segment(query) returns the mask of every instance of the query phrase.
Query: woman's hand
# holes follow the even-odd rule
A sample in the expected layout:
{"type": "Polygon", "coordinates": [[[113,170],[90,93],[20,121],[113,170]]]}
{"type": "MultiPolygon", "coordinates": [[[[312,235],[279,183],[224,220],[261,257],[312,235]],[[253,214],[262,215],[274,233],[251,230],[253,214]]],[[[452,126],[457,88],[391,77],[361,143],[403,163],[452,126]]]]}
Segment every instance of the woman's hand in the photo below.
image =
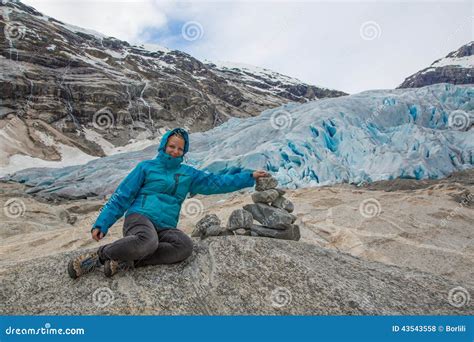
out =
{"type": "Polygon", "coordinates": [[[253,178],[257,179],[261,177],[267,177],[271,175],[267,172],[262,170],[258,170],[253,172],[253,178]]]}
{"type": "Polygon", "coordinates": [[[92,238],[96,241],[97,241],[101,240],[104,236],[104,234],[97,228],[95,229],[93,229],[91,235],[92,233],[92,238]]]}

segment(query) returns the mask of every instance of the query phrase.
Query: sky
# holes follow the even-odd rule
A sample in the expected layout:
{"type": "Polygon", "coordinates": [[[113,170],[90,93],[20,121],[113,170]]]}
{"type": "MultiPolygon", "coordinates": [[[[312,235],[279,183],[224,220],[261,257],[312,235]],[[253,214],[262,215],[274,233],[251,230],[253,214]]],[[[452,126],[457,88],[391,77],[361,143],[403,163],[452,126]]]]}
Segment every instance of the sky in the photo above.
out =
{"type": "Polygon", "coordinates": [[[366,90],[395,88],[408,76],[428,66],[433,62],[474,39],[474,2],[470,1],[245,1],[195,1],[131,0],[127,1],[95,0],[22,0],[44,14],[70,24],[94,30],[135,44],[152,43],[183,51],[201,60],[243,63],[266,68],[297,78],[306,83],[353,93],[366,90]]]}

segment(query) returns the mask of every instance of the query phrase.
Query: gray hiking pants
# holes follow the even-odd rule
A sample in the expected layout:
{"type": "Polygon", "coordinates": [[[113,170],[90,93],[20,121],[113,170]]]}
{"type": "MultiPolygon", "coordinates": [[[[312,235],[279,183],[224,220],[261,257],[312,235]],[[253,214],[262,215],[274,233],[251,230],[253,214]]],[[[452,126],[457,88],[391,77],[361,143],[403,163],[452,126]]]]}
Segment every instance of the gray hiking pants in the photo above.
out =
{"type": "Polygon", "coordinates": [[[126,217],[123,227],[123,235],[124,237],[112,243],[102,246],[98,250],[98,255],[102,262],[106,260],[134,261],[135,267],[150,265],[175,263],[184,260],[192,254],[193,246],[193,240],[186,234],[178,229],[161,229],[157,230],[152,222],[146,217],[137,213],[133,213],[126,217]]]}

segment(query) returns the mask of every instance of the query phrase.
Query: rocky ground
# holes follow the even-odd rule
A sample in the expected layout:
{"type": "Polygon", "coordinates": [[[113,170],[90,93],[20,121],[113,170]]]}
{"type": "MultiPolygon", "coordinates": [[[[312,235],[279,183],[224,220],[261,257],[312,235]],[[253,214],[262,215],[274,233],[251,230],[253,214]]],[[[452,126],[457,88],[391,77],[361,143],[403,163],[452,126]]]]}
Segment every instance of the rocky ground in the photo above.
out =
{"type": "MultiPolygon", "coordinates": [[[[122,237],[122,218],[110,230],[106,238],[99,243],[90,238],[89,229],[104,201],[94,200],[71,201],[55,205],[40,202],[25,194],[25,186],[15,183],[2,183],[0,197],[3,207],[1,214],[0,274],[2,285],[2,313],[78,313],[245,314],[472,314],[473,306],[469,296],[474,292],[473,193],[474,173],[471,169],[442,180],[417,181],[409,180],[382,181],[361,187],[344,184],[327,187],[287,190],[286,197],[294,203],[294,210],[301,233],[301,241],[285,241],[260,237],[240,236],[210,237],[203,240],[195,239],[195,252],[187,261],[179,265],[148,267],[107,279],[99,272],[74,281],[67,277],[66,266],[68,259],[82,250],[94,248],[122,237]],[[103,299],[113,297],[113,301],[102,307],[93,296],[98,296],[103,299]],[[454,298],[452,289],[461,291],[454,298]]],[[[250,194],[242,191],[224,195],[198,196],[186,201],[182,210],[179,228],[190,234],[201,216],[214,213],[225,223],[232,211],[252,202],[250,194]]]]}

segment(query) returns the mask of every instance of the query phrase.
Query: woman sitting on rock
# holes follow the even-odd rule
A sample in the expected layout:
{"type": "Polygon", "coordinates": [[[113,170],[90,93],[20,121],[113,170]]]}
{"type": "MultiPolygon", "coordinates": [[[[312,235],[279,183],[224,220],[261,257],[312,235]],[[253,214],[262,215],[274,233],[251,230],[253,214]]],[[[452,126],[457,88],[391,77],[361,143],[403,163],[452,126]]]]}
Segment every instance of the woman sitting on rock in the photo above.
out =
{"type": "Polygon", "coordinates": [[[70,261],[68,268],[69,275],[74,279],[91,271],[96,267],[104,264],[104,274],[109,277],[113,275],[119,270],[149,265],[177,263],[184,260],[191,255],[193,247],[192,239],[176,227],[178,222],[181,206],[188,193],[209,195],[232,192],[255,185],[255,179],[269,175],[264,171],[245,171],[231,175],[217,175],[198,170],[182,163],[184,154],[189,150],[189,141],[188,134],[184,129],[176,128],[166,133],[161,140],[156,159],[141,161],[120,184],[107,203],[105,204],[91,230],[92,238],[99,242],[107,233],[109,228],[125,214],[122,238],[112,243],[100,247],[97,251],[82,255],[70,261]]]}

